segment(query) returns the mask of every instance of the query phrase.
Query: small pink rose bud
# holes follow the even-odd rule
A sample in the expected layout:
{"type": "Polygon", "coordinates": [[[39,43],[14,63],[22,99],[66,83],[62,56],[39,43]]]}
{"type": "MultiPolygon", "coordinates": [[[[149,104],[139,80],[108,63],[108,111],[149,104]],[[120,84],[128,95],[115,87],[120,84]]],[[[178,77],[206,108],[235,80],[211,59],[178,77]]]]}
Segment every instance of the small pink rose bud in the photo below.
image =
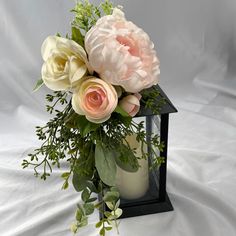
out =
{"type": "Polygon", "coordinates": [[[131,116],[133,117],[134,116],[137,114],[140,108],[140,103],[141,95],[139,93],[135,93],[137,94],[129,95],[127,96],[122,99],[121,100],[119,103],[120,107],[125,111],[131,116]]]}

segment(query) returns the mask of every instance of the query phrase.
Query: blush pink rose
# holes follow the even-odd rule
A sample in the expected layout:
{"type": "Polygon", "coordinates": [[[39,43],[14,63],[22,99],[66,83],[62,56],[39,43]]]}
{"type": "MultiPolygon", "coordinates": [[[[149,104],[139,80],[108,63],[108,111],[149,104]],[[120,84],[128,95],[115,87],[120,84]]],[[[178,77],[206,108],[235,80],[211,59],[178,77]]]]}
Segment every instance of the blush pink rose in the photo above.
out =
{"type": "Polygon", "coordinates": [[[128,92],[136,93],[144,89],[157,84],[160,72],[159,65],[160,64],[155,51],[153,42],[150,40],[148,35],[140,28],[131,22],[126,20],[122,11],[116,8],[115,8],[112,15],[108,15],[100,18],[97,22],[96,25],[89,30],[85,37],[85,47],[88,54],[91,67],[98,73],[102,79],[112,84],[121,86],[128,92]]]}
{"type": "Polygon", "coordinates": [[[134,116],[137,114],[140,108],[140,103],[141,95],[137,93],[138,94],[130,95],[129,95],[120,100],[119,105],[119,106],[131,116],[133,117],[134,116]]]}
{"type": "Polygon", "coordinates": [[[90,76],[92,77],[87,77],[83,78],[77,88],[74,92],[72,98],[72,106],[75,112],[81,115],[85,115],[88,120],[94,123],[101,123],[109,119],[112,113],[115,109],[117,105],[118,101],[117,93],[114,87],[110,84],[106,82],[101,79],[90,76]]]}

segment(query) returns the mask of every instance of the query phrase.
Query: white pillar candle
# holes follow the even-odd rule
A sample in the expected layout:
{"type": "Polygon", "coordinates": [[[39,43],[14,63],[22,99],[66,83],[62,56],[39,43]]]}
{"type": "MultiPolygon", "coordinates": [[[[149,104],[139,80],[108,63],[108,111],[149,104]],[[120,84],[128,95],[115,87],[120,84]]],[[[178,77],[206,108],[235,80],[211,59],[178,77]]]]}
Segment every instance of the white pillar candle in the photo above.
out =
{"type": "MultiPolygon", "coordinates": [[[[138,160],[140,166],[137,172],[129,172],[125,171],[117,166],[117,169],[116,184],[121,196],[122,197],[126,199],[136,199],[141,197],[144,196],[147,191],[149,187],[149,173],[148,160],[142,159],[138,160]]],[[[128,136],[126,139],[128,142],[131,148],[136,148],[136,156],[141,158],[142,156],[141,143],[140,143],[136,141],[136,137],[137,136],[133,135],[132,136],[128,136]]],[[[144,151],[147,152],[147,148],[145,144],[144,151]]]]}

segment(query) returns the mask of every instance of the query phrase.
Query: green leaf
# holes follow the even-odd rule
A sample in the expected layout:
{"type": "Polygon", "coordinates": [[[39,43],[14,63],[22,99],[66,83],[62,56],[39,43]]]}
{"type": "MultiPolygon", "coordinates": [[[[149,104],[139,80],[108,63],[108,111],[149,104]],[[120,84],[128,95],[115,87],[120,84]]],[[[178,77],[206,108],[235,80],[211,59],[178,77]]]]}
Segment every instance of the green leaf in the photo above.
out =
{"type": "Polygon", "coordinates": [[[86,201],[88,203],[96,201],[98,199],[95,197],[93,198],[91,198],[86,201]]]}
{"type": "Polygon", "coordinates": [[[88,217],[86,216],[82,216],[81,223],[80,221],[79,227],[83,227],[87,225],[88,223],[88,217]]]}
{"type": "Polygon", "coordinates": [[[87,188],[83,190],[81,197],[84,202],[85,202],[89,199],[90,195],[90,194],[87,188]]]}
{"type": "Polygon", "coordinates": [[[86,215],[91,215],[94,211],[94,205],[90,203],[86,203],[85,205],[84,203],[84,208],[86,215]]]}
{"type": "Polygon", "coordinates": [[[104,195],[103,200],[106,202],[116,202],[119,198],[119,192],[113,192],[109,191],[104,195]]]}
{"type": "Polygon", "coordinates": [[[103,202],[99,202],[95,204],[95,208],[100,209],[101,205],[102,207],[103,202]]]}
{"type": "Polygon", "coordinates": [[[111,212],[107,211],[105,211],[104,214],[107,218],[111,217],[111,212]]]}
{"type": "Polygon", "coordinates": [[[122,214],[123,212],[121,208],[117,208],[115,211],[115,214],[118,219],[122,214]]]}
{"type": "Polygon", "coordinates": [[[44,83],[45,82],[41,79],[39,79],[36,84],[33,90],[33,92],[35,92],[39,89],[41,88],[44,83]]]}
{"type": "Polygon", "coordinates": [[[116,178],[116,165],[113,153],[110,149],[106,148],[105,147],[102,143],[98,142],[96,145],[95,152],[95,165],[97,169],[99,175],[102,181],[106,184],[110,186],[115,186],[116,178]]]}
{"type": "Polygon", "coordinates": [[[87,120],[85,116],[78,115],[78,114],[73,111],[65,118],[65,123],[67,127],[72,128],[79,128],[81,133],[82,137],[84,137],[89,133],[93,131],[96,131],[100,124],[93,123],[87,120]]]}
{"type": "Polygon", "coordinates": [[[69,185],[68,181],[65,181],[62,187],[62,189],[66,190],[69,186],[69,185]]]}
{"type": "Polygon", "coordinates": [[[120,198],[119,201],[118,199],[114,205],[112,202],[105,202],[107,206],[110,210],[115,210],[119,207],[120,203],[120,198]]]}
{"type": "Polygon", "coordinates": [[[84,209],[82,205],[79,203],[78,202],[77,207],[81,212],[84,217],[85,214],[84,209]]]}
{"type": "Polygon", "coordinates": [[[139,165],[137,157],[134,155],[133,151],[124,144],[122,143],[116,144],[119,146],[118,148],[113,150],[113,152],[115,152],[114,156],[115,158],[116,164],[122,169],[128,172],[135,172],[139,169],[139,165]]]}
{"type": "Polygon", "coordinates": [[[122,122],[127,128],[131,125],[132,119],[132,117],[131,116],[127,117],[129,116],[124,116],[120,115],[120,121],[122,121],[122,122]]]}
{"type": "Polygon", "coordinates": [[[108,231],[112,230],[112,227],[106,227],[104,228],[108,231]]]}
{"type": "Polygon", "coordinates": [[[120,198],[116,203],[114,209],[116,210],[120,205],[120,198]]]}
{"type": "Polygon", "coordinates": [[[98,193],[98,191],[93,182],[92,181],[88,181],[87,183],[87,187],[91,190],[90,191],[97,193],[98,193]]]}
{"type": "Polygon", "coordinates": [[[72,232],[72,233],[76,234],[78,229],[77,224],[73,223],[75,224],[72,224],[70,228],[72,232]]]}
{"type": "Polygon", "coordinates": [[[73,111],[71,112],[66,116],[65,121],[65,125],[69,128],[77,128],[76,119],[77,119],[79,115],[73,111]]]}
{"type": "Polygon", "coordinates": [[[103,227],[100,231],[100,236],[105,236],[105,229],[103,227]]]}
{"type": "Polygon", "coordinates": [[[98,228],[100,228],[101,227],[103,222],[102,221],[98,221],[100,222],[96,223],[95,227],[98,228]]]}
{"type": "Polygon", "coordinates": [[[106,202],[107,207],[111,210],[114,210],[114,205],[110,202],[106,202]]]}
{"type": "Polygon", "coordinates": [[[63,179],[67,179],[69,177],[70,173],[71,172],[64,172],[61,176],[63,179]]]}
{"type": "Polygon", "coordinates": [[[73,40],[79,44],[83,47],[84,45],[84,37],[81,33],[79,29],[75,27],[72,27],[72,34],[71,36],[72,40],[73,40]]]}
{"type": "Polygon", "coordinates": [[[99,124],[93,123],[87,120],[85,116],[78,116],[76,121],[77,125],[77,126],[80,130],[81,131],[81,135],[84,137],[89,133],[93,131],[97,131],[95,130],[101,125],[99,124]]]}
{"type": "Polygon", "coordinates": [[[111,212],[111,215],[107,218],[110,220],[118,219],[122,214],[123,213],[122,209],[118,208],[116,210],[111,212]]]}
{"type": "Polygon", "coordinates": [[[80,192],[81,191],[87,187],[87,182],[90,178],[86,176],[82,176],[78,174],[75,171],[73,174],[72,182],[74,187],[76,191],[80,192]]]}
{"type": "Polygon", "coordinates": [[[83,214],[83,212],[79,209],[77,209],[76,212],[76,220],[80,222],[82,218],[83,214]]]}
{"type": "Polygon", "coordinates": [[[121,115],[126,117],[130,117],[130,115],[118,105],[117,104],[116,110],[115,108],[114,112],[121,114],[121,115]]]}
{"type": "Polygon", "coordinates": [[[130,116],[123,116],[122,114],[115,112],[112,113],[112,118],[116,118],[114,119],[117,120],[125,125],[125,128],[126,126],[128,130],[130,126],[132,121],[132,117],[130,116]]]}
{"type": "Polygon", "coordinates": [[[115,186],[113,187],[111,187],[110,190],[112,192],[119,192],[119,189],[115,186]]]}

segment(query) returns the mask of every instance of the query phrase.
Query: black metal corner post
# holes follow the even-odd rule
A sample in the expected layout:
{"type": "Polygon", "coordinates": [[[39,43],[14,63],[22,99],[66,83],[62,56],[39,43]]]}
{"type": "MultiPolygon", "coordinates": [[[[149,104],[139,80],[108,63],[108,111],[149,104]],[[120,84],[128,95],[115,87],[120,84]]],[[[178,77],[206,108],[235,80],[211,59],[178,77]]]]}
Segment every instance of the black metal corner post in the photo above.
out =
{"type": "Polygon", "coordinates": [[[147,145],[148,143],[147,147],[147,150],[149,154],[149,160],[148,158],[149,165],[150,167],[152,157],[150,156],[151,150],[151,145],[150,147],[151,143],[152,127],[153,126],[152,123],[152,116],[146,116],[146,131],[147,145]]]}
{"type": "Polygon", "coordinates": [[[168,128],[169,114],[162,114],[161,117],[160,137],[161,138],[160,141],[164,143],[164,147],[162,153],[161,151],[160,156],[165,158],[165,163],[163,163],[160,167],[160,172],[159,187],[160,185],[159,192],[159,198],[161,202],[166,200],[166,184],[167,166],[167,156],[168,138],[168,128]]]}

